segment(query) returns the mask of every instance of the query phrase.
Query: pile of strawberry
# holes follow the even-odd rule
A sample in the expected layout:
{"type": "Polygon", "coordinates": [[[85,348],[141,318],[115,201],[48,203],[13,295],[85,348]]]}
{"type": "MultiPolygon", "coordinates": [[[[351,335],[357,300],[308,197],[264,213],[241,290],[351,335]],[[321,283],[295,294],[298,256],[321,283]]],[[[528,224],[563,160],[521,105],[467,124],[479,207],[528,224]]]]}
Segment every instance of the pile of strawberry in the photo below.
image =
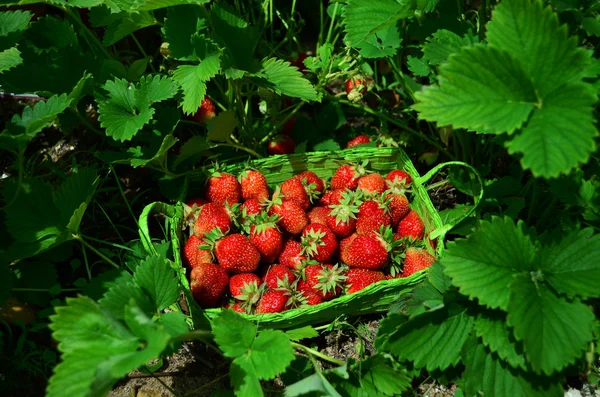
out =
{"type": "Polygon", "coordinates": [[[237,176],[216,171],[208,179],[204,198],[193,199],[184,205],[190,232],[183,254],[184,262],[189,269],[191,290],[197,302],[205,308],[222,306],[250,314],[274,313],[305,305],[314,305],[333,299],[343,293],[351,294],[377,282],[393,278],[406,277],[431,265],[435,258],[426,250],[424,242],[424,225],[418,213],[410,208],[406,193],[410,192],[411,177],[403,170],[393,170],[385,176],[365,171],[364,165],[348,164],[339,167],[329,182],[329,190],[324,181],[313,172],[305,171],[283,182],[270,194],[265,176],[257,170],[248,169],[237,176]]]}

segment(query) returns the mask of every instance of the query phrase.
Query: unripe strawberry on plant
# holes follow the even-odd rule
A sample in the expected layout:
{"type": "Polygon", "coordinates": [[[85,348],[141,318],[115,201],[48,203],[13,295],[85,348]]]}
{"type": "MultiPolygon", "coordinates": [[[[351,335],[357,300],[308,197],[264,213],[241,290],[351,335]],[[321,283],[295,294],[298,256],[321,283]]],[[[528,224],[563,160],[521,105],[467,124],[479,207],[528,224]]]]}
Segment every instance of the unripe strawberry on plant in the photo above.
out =
{"type": "Polygon", "coordinates": [[[296,146],[294,140],[290,136],[282,134],[273,139],[268,145],[267,150],[270,155],[283,155],[290,154],[294,153],[296,146]]]}
{"type": "Polygon", "coordinates": [[[240,183],[242,199],[247,200],[252,199],[261,203],[265,201],[269,198],[269,192],[267,182],[265,176],[260,171],[249,169],[241,172],[238,178],[240,183]]]}
{"type": "Polygon", "coordinates": [[[380,281],[387,280],[386,276],[380,271],[373,270],[361,268],[350,268],[346,273],[346,286],[348,287],[346,292],[350,294],[354,293],[363,289],[370,285],[380,281]]]}
{"type": "Polygon", "coordinates": [[[212,203],[208,203],[203,205],[200,211],[197,219],[194,225],[194,234],[200,239],[204,238],[204,236],[216,228],[225,233],[228,231],[231,226],[231,219],[225,208],[223,206],[212,203]]]}
{"type": "Polygon", "coordinates": [[[286,266],[291,269],[296,270],[300,270],[307,259],[306,255],[303,252],[302,245],[300,242],[290,239],[288,239],[284,244],[281,252],[279,256],[279,263],[286,266]]]}
{"type": "Polygon", "coordinates": [[[256,310],[256,314],[276,313],[284,311],[287,303],[291,293],[275,289],[271,289],[266,291],[258,303],[256,310]]]}
{"type": "Polygon", "coordinates": [[[428,268],[436,259],[424,249],[422,248],[411,247],[406,250],[404,259],[403,264],[402,277],[407,277],[421,270],[428,268]]]}
{"type": "Polygon", "coordinates": [[[315,224],[310,224],[303,229],[301,240],[303,250],[309,259],[312,259],[322,263],[327,261],[332,258],[336,251],[338,244],[335,235],[327,225],[315,224]]]}
{"type": "Polygon", "coordinates": [[[211,119],[215,117],[215,107],[212,101],[209,97],[205,96],[202,101],[198,109],[191,117],[191,119],[197,122],[201,123],[211,119]]]}
{"type": "Polygon", "coordinates": [[[270,266],[269,266],[263,279],[263,281],[266,287],[272,289],[281,288],[285,288],[290,289],[291,283],[295,280],[295,276],[293,272],[287,266],[280,264],[275,264],[270,266]]]}
{"type": "Polygon", "coordinates": [[[190,289],[195,299],[201,307],[208,308],[217,307],[224,296],[228,286],[229,280],[228,274],[221,266],[211,263],[202,263],[192,269],[190,277],[190,289]]]}
{"type": "Polygon", "coordinates": [[[347,149],[361,145],[370,143],[372,141],[371,140],[368,136],[363,134],[364,135],[359,135],[349,141],[346,146],[347,149]]]}
{"type": "Polygon", "coordinates": [[[334,266],[330,264],[319,264],[307,266],[304,270],[306,284],[311,287],[313,292],[318,295],[321,299],[326,301],[332,299],[341,293],[341,287],[346,279],[341,268],[338,265],[334,266]]]}
{"type": "Polygon", "coordinates": [[[250,228],[250,242],[259,250],[263,263],[272,263],[276,260],[282,249],[283,239],[282,235],[277,227],[278,216],[269,216],[265,213],[263,213],[254,220],[254,224],[250,228]]]}
{"type": "Polygon", "coordinates": [[[185,244],[184,250],[183,261],[185,265],[191,268],[197,267],[199,265],[205,263],[212,263],[214,259],[211,251],[209,250],[202,249],[199,247],[205,245],[205,243],[195,235],[192,234],[185,244]]]}
{"type": "Polygon", "coordinates": [[[408,213],[398,224],[396,232],[401,237],[407,237],[414,240],[422,240],[424,235],[424,224],[421,218],[418,213],[414,210],[410,210],[408,213]]]}
{"type": "Polygon", "coordinates": [[[226,204],[231,205],[241,202],[241,187],[237,179],[232,174],[218,172],[214,172],[208,180],[206,187],[206,197],[211,202],[223,206],[226,204]]]}

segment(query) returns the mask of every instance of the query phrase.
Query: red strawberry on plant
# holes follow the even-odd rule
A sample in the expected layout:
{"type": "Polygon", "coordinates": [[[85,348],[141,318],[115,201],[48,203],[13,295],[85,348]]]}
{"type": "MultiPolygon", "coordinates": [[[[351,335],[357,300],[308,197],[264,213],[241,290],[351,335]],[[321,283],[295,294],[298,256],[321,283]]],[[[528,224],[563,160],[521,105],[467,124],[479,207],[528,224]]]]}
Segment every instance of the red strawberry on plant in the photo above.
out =
{"type": "Polygon", "coordinates": [[[272,140],[268,145],[267,150],[270,155],[283,155],[290,154],[294,153],[296,145],[293,139],[288,135],[282,134],[272,140]]]}
{"type": "Polygon", "coordinates": [[[366,94],[367,90],[366,84],[364,80],[360,77],[357,77],[359,76],[348,79],[345,83],[345,90],[347,94],[350,94],[353,90],[358,91],[360,88],[360,92],[362,95],[366,94]]]}
{"type": "Polygon", "coordinates": [[[302,249],[302,245],[300,242],[290,239],[285,242],[285,243],[281,252],[279,256],[279,263],[286,266],[291,269],[298,270],[302,269],[307,258],[302,249]]]}
{"type": "Polygon", "coordinates": [[[368,269],[360,268],[352,268],[347,271],[346,276],[346,286],[348,286],[347,293],[351,294],[363,289],[372,284],[381,281],[386,280],[386,276],[382,272],[368,269]]]}
{"type": "Polygon", "coordinates": [[[334,204],[330,205],[331,211],[327,219],[327,225],[334,233],[339,238],[344,238],[349,236],[354,232],[356,225],[356,214],[358,211],[358,207],[354,204],[355,200],[355,195],[350,191],[343,193],[341,202],[338,204],[334,204]]]}
{"type": "Polygon", "coordinates": [[[331,210],[331,209],[325,207],[317,206],[307,213],[308,217],[309,217],[310,223],[314,223],[327,224],[327,219],[331,210]]]}
{"type": "Polygon", "coordinates": [[[250,241],[247,237],[241,234],[232,234],[224,236],[215,229],[204,241],[215,247],[214,251],[218,261],[221,266],[230,273],[244,273],[256,271],[261,257],[259,252],[250,241]]]}
{"type": "Polygon", "coordinates": [[[360,177],[358,181],[358,189],[360,189],[364,192],[368,194],[379,194],[383,193],[386,187],[386,184],[384,179],[381,175],[376,173],[373,173],[360,177]]]}
{"type": "Polygon", "coordinates": [[[200,239],[204,238],[204,236],[216,228],[225,233],[228,231],[231,226],[231,217],[223,206],[212,203],[206,203],[200,210],[198,217],[194,226],[194,234],[200,239]]]}
{"type": "Polygon", "coordinates": [[[192,269],[190,277],[190,289],[195,299],[201,307],[206,308],[217,307],[224,296],[228,286],[229,278],[225,270],[221,266],[210,263],[202,263],[192,269]]]}
{"type": "Polygon", "coordinates": [[[249,169],[248,170],[242,171],[239,176],[239,180],[241,187],[241,194],[243,199],[246,200],[253,199],[261,203],[265,201],[269,198],[269,194],[267,182],[265,176],[260,171],[249,169]]]}
{"type": "Polygon", "coordinates": [[[276,313],[284,311],[290,295],[289,292],[287,292],[275,289],[271,289],[266,291],[258,303],[256,310],[256,314],[276,313]]]}
{"type": "Polygon", "coordinates": [[[336,251],[338,244],[335,235],[327,225],[315,224],[310,224],[303,229],[301,241],[304,252],[308,258],[313,259],[319,262],[325,262],[332,258],[336,251]]]}
{"type": "Polygon", "coordinates": [[[206,190],[206,198],[213,203],[224,206],[226,203],[232,205],[241,202],[241,188],[237,179],[232,174],[218,172],[214,172],[208,180],[206,190]]]}
{"type": "Polygon", "coordinates": [[[258,215],[250,229],[250,240],[260,253],[263,262],[268,263],[273,263],[277,258],[282,248],[283,239],[282,235],[277,227],[276,223],[278,219],[278,215],[270,216],[263,212],[262,215],[258,215]]]}
{"type": "Polygon", "coordinates": [[[332,189],[340,189],[344,190],[346,189],[355,190],[358,186],[358,182],[359,178],[365,174],[364,166],[354,165],[341,165],[336,171],[332,177],[330,183],[332,189]]]}
{"type": "Polygon", "coordinates": [[[200,249],[199,247],[204,245],[204,242],[194,235],[191,235],[187,241],[184,248],[184,253],[183,260],[186,265],[192,268],[196,267],[201,264],[206,263],[212,263],[214,259],[211,251],[209,250],[200,249]]]}
{"type": "Polygon", "coordinates": [[[402,277],[407,277],[421,270],[428,268],[436,259],[424,249],[422,248],[411,247],[406,250],[405,255],[403,266],[402,277]]]}
{"type": "Polygon", "coordinates": [[[300,234],[304,228],[308,223],[308,217],[300,205],[295,201],[285,199],[282,195],[279,187],[277,187],[270,202],[267,206],[269,215],[278,214],[280,219],[277,224],[283,230],[291,234],[300,234]]]}
{"type": "Polygon", "coordinates": [[[313,292],[319,296],[323,300],[327,301],[335,297],[341,293],[341,287],[346,279],[341,268],[337,265],[326,264],[324,265],[319,264],[308,266],[304,269],[306,283],[312,288],[313,292]]]}
{"type": "Polygon", "coordinates": [[[269,267],[267,271],[263,280],[267,288],[275,289],[276,288],[288,288],[289,286],[295,279],[294,273],[287,266],[280,264],[274,264],[269,267]]]}
{"type": "Polygon", "coordinates": [[[386,200],[388,203],[388,207],[389,211],[392,221],[392,225],[396,226],[400,220],[406,216],[410,210],[410,205],[408,200],[404,194],[399,194],[391,193],[386,195],[386,200]]]}
{"type": "Polygon", "coordinates": [[[424,235],[424,224],[421,218],[418,213],[414,210],[410,210],[406,216],[398,222],[397,230],[397,234],[401,237],[407,237],[414,240],[422,240],[424,235]]]}
{"type": "Polygon", "coordinates": [[[190,117],[195,121],[201,123],[211,119],[215,116],[215,107],[212,101],[209,97],[205,96],[202,101],[197,111],[190,117]]]}
{"type": "Polygon", "coordinates": [[[286,200],[291,200],[296,202],[300,205],[302,209],[306,211],[310,207],[311,199],[300,179],[296,177],[293,177],[281,183],[280,187],[282,196],[283,195],[286,200]]]}
{"type": "Polygon", "coordinates": [[[372,141],[371,140],[368,136],[363,134],[364,135],[359,135],[348,142],[346,146],[347,149],[361,145],[370,143],[372,141]]]}

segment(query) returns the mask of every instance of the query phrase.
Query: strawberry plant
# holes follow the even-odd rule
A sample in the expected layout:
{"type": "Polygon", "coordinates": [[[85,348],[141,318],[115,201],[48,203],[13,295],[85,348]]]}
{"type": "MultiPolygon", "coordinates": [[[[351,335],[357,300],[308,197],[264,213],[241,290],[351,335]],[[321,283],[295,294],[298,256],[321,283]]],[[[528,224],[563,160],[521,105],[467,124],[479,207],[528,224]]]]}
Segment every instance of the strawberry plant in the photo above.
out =
{"type": "Polygon", "coordinates": [[[598,315],[600,196],[597,113],[599,81],[600,8],[594,1],[524,0],[453,1],[449,0],[214,1],[206,0],[66,1],[6,0],[0,8],[0,381],[6,395],[72,396],[168,392],[177,396],[205,395],[366,396],[429,395],[435,391],[470,396],[559,396],[573,388],[588,396],[598,391],[598,315]],[[386,305],[386,314],[352,315],[351,304],[335,304],[400,280],[422,280],[385,301],[370,302],[374,308],[386,305]],[[325,177],[320,166],[344,147],[370,154],[401,147],[418,171],[390,167],[361,155],[336,163],[325,177]],[[327,150],[329,155],[311,155],[283,179],[278,168],[261,173],[256,161],[327,150]],[[428,193],[442,221],[435,228],[417,205],[419,188],[428,193]],[[301,326],[273,329],[269,318],[305,318],[313,315],[301,326]],[[336,318],[319,318],[319,307],[337,309],[336,318]],[[189,374],[174,364],[188,353],[189,374]],[[183,376],[202,380],[197,387],[177,381],[183,376]],[[237,172],[225,172],[232,164],[241,164],[237,172]],[[471,167],[441,167],[461,162],[471,167]]]}

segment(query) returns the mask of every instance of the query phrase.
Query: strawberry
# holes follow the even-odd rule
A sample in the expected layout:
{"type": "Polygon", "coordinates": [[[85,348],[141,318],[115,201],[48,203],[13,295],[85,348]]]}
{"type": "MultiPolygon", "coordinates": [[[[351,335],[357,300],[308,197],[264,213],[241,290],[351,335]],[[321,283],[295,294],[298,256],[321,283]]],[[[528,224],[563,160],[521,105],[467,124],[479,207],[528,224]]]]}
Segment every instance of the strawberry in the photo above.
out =
{"type": "Polygon", "coordinates": [[[339,246],[339,248],[340,258],[343,263],[348,263],[346,254],[347,250],[347,249],[354,240],[358,237],[358,233],[353,233],[353,234],[346,238],[340,241],[339,246]]]}
{"type": "Polygon", "coordinates": [[[380,271],[378,271],[360,268],[352,268],[347,271],[346,275],[346,279],[347,293],[351,294],[358,291],[363,289],[368,286],[374,283],[385,280],[386,276],[380,271]]]}
{"type": "Polygon", "coordinates": [[[311,287],[313,292],[323,300],[330,300],[341,293],[341,286],[346,278],[343,274],[342,269],[337,266],[339,265],[334,266],[330,264],[321,265],[321,264],[307,266],[304,270],[306,283],[311,287]]]}
{"type": "Polygon", "coordinates": [[[212,263],[214,259],[211,251],[198,248],[204,244],[204,242],[194,235],[191,235],[187,241],[184,248],[184,255],[183,260],[186,266],[193,268],[201,264],[206,263],[212,263]]]}
{"type": "Polygon", "coordinates": [[[294,153],[295,149],[295,142],[290,136],[286,135],[280,135],[277,137],[268,144],[267,150],[270,155],[276,155],[280,154],[285,155],[294,153]]]}
{"type": "Polygon", "coordinates": [[[246,311],[240,302],[236,302],[233,304],[229,304],[229,303],[224,307],[227,309],[229,309],[239,313],[246,313],[246,311]]]}
{"type": "Polygon", "coordinates": [[[275,289],[271,289],[266,291],[258,303],[256,310],[256,314],[275,313],[282,312],[285,308],[290,294],[287,292],[275,289]]]}
{"type": "Polygon", "coordinates": [[[358,207],[354,204],[355,196],[349,191],[342,193],[342,200],[337,204],[330,205],[331,211],[327,219],[327,225],[338,238],[346,238],[354,232],[356,225],[356,214],[358,211],[358,207]]]}
{"type": "Polygon", "coordinates": [[[300,179],[307,190],[307,192],[311,197],[315,197],[322,194],[325,189],[325,185],[323,180],[315,173],[311,171],[304,171],[296,176],[296,178],[300,179]]]}
{"type": "Polygon", "coordinates": [[[331,210],[330,209],[325,207],[317,206],[318,207],[314,207],[311,211],[307,213],[310,223],[314,223],[327,224],[327,217],[328,217],[331,210]]]}
{"type": "Polygon", "coordinates": [[[208,200],[216,204],[224,206],[226,203],[232,205],[241,201],[241,188],[239,182],[233,175],[226,173],[214,172],[207,182],[206,193],[208,200]]]}
{"type": "Polygon", "coordinates": [[[388,254],[392,247],[385,241],[381,235],[377,234],[371,234],[369,235],[358,235],[349,245],[345,250],[344,254],[345,262],[348,266],[353,267],[372,269],[380,269],[385,265],[388,260],[388,254]]]}
{"type": "Polygon", "coordinates": [[[276,288],[287,288],[295,279],[294,273],[287,266],[280,264],[276,264],[270,266],[263,280],[267,288],[275,289],[276,288]]]}
{"type": "Polygon", "coordinates": [[[328,190],[323,194],[318,203],[320,206],[327,207],[330,205],[331,205],[331,197],[334,191],[335,190],[328,190]]]}
{"type": "Polygon", "coordinates": [[[297,241],[289,239],[285,243],[281,252],[279,256],[279,260],[280,264],[284,265],[291,269],[298,270],[302,268],[304,263],[307,259],[302,250],[302,244],[297,241]]]}
{"type": "Polygon", "coordinates": [[[250,229],[250,240],[260,253],[263,262],[268,263],[273,263],[277,258],[282,248],[282,244],[283,240],[282,235],[276,225],[278,218],[276,215],[272,216],[268,216],[264,213],[256,218],[255,223],[250,229]]]}
{"type": "Polygon", "coordinates": [[[396,232],[402,237],[407,237],[414,240],[422,240],[424,235],[424,224],[418,213],[414,210],[410,210],[408,213],[398,224],[396,232]]]}
{"type": "Polygon", "coordinates": [[[224,207],[213,203],[208,203],[203,205],[200,211],[194,227],[194,233],[200,240],[209,232],[216,228],[225,233],[228,231],[231,226],[231,218],[224,207]]]}
{"type": "Polygon", "coordinates": [[[277,224],[282,229],[291,234],[300,234],[304,228],[308,223],[308,217],[303,209],[297,202],[290,200],[285,200],[281,195],[279,187],[277,187],[271,200],[268,205],[268,214],[271,215],[275,214],[279,215],[280,219],[277,224]]]}
{"type": "Polygon", "coordinates": [[[370,200],[363,203],[359,206],[359,211],[357,216],[356,231],[359,235],[364,235],[379,231],[382,226],[390,226],[392,223],[392,218],[388,213],[384,204],[376,200],[370,200]]]}
{"type": "Polygon", "coordinates": [[[255,199],[248,199],[241,205],[242,217],[247,217],[260,214],[262,211],[262,207],[260,203],[255,199]]]}
{"type": "Polygon", "coordinates": [[[285,200],[289,200],[296,201],[305,212],[309,208],[311,203],[311,199],[304,186],[301,180],[297,177],[293,177],[281,183],[280,187],[282,196],[284,196],[285,200]]]}
{"type": "Polygon", "coordinates": [[[303,248],[303,252],[306,253],[307,257],[315,260],[319,262],[326,262],[335,254],[337,247],[337,240],[330,228],[325,225],[319,224],[310,224],[303,229],[301,241],[303,248]]]}
{"type": "Polygon", "coordinates": [[[307,305],[315,305],[323,302],[323,300],[319,294],[304,280],[300,278],[296,285],[296,294],[292,297],[299,301],[300,306],[307,305]]]}
{"type": "Polygon", "coordinates": [[[350,94],[353,90],[357,91],[359,90],[362,95],[366,94],[367,90],[366,84],[362,78],[358,77],[354,77],[352,78],[351,78],[345,82],[345,90],[347,94],[350,94]]]}
{"type": "Polygon", "coordinates": [[[209,97],[205,96],[202,101],[198,109],[191,117],[191,119],[197,122],[202,123],[215,117],[215,107],[212,101],[209,97]]]}
{"type": "Polygon", "coordinates": [[[193,226],[196,221],[198,217],[199,212],[201,208],[204,204],[209,203],[203,198],[197,198],[187,201],[184,205],[184,216],[189,226],[193,226]]]}
{"type": "Polygon", "coordinates": [[[381,175],[376,173],[373,173],[360,177],[358,181],[358,189],[360,189],[364,192],[368,194],[378,194],[383,193],[386,187],[386,184],[384,179],[381,175]]]}
{"type": "Polygon", "coordinates": [[[346,189],[335,189],[331,191],[331,194],[329,199],[330,203],[330,204],[327,206],[340,204],[344,198],[344,194],[345,194],[353,191],[346,189]]]}
{"type": "Polygon", "coordinates": [[[409,174],[404,171],[400,170],[392,170],[387,174],[385,178],[387,189],[390,193],[399,194],[404,194],[409,191],[408,189],[412,181],[412,179],[409,174]]]}
{"type": "Polygon", "coordinates": [[[358,186],[358,179],[365,174],[364,168],[362,166],[354,165],[341,165],[336,171],[332,177],[330,183],[332,189],[346,189],[355,190],[358,186]]]}
{"type": "Polygon", "coordinates": [[[361,145],[366,144],[371,142],[370,138],[368,136],[364,135],[359,135],[348,142],[346,146],[347,149],[361,145]]]}
{"type": "Polygon", "coordinates": [[[410,205],[408,200],[404,194],[399,194],[391,193],[386,195],[386,200],[388,203],[388,207],[389,211],[392,221],[392,225],[396,226],[400,220],[406,216],[410,210],[410,205]]]}
{"type": "Polygon", "coordinates": [[[193,268],[190,277],[190,289],[195,299],[202,308],[218,307],[220,301],[224,296],[229,282],[229,278],[224,268],[218,265],[211,263],[203,263],[193,268]]]}
{"type": "MultiPolygon", "coordinates": [[[[291,117],[284,123],[281,129],[282,134],[287,136],[291,135],[294,129],[296,121],[296,117],[291,117]]],[[[293,154],[293,149],[292,152],[293,154]]]]}
{"type": "Polygon", "coordinates": [[[295,59],[291,57],[286,60],[290,62],[291,66],[294,66],[298,68],[298,70],[304,73],[306,72],[306,68],[304,64],[304,60],[309,56],[305,53],[298,53],[295,59]]]}
{"type": "Polygon", "coordinates": [[[257,286],[261,284],[261,280],[256,274],[252,273],[241,273],[232,276],[229,281],[229,288],[231,295],[235,298],[238,296],[242,295],[249,290],[249,286],[253,284],[257,286]]]}
{"type": "Polygon", "coordinates": [[[265,177],[260,171],[249,169],[242,172],[238,178],[240,183],[242,199],[246,200],[253,199],[261,203],[265,201],[269,198],[269,194],[267,182],[265,177]]]}
{"type": "Polygon", "coordinates": [[[258,267],[261,257],[259,252],[250,241],[247,237],[241,234],[230,234],[216,241],[215,246],[215,253],[220,265],[231,273],[242,273],[255,271],[258,267]]]}
{"type": "Polygon", "coordinates": [[[403,271],[402,272],[402,277],[407,277],[421,270],[428,268],[436,259],[424,249],[420,248],[411,247],[406,250],[405,254],[403,271]]]}

